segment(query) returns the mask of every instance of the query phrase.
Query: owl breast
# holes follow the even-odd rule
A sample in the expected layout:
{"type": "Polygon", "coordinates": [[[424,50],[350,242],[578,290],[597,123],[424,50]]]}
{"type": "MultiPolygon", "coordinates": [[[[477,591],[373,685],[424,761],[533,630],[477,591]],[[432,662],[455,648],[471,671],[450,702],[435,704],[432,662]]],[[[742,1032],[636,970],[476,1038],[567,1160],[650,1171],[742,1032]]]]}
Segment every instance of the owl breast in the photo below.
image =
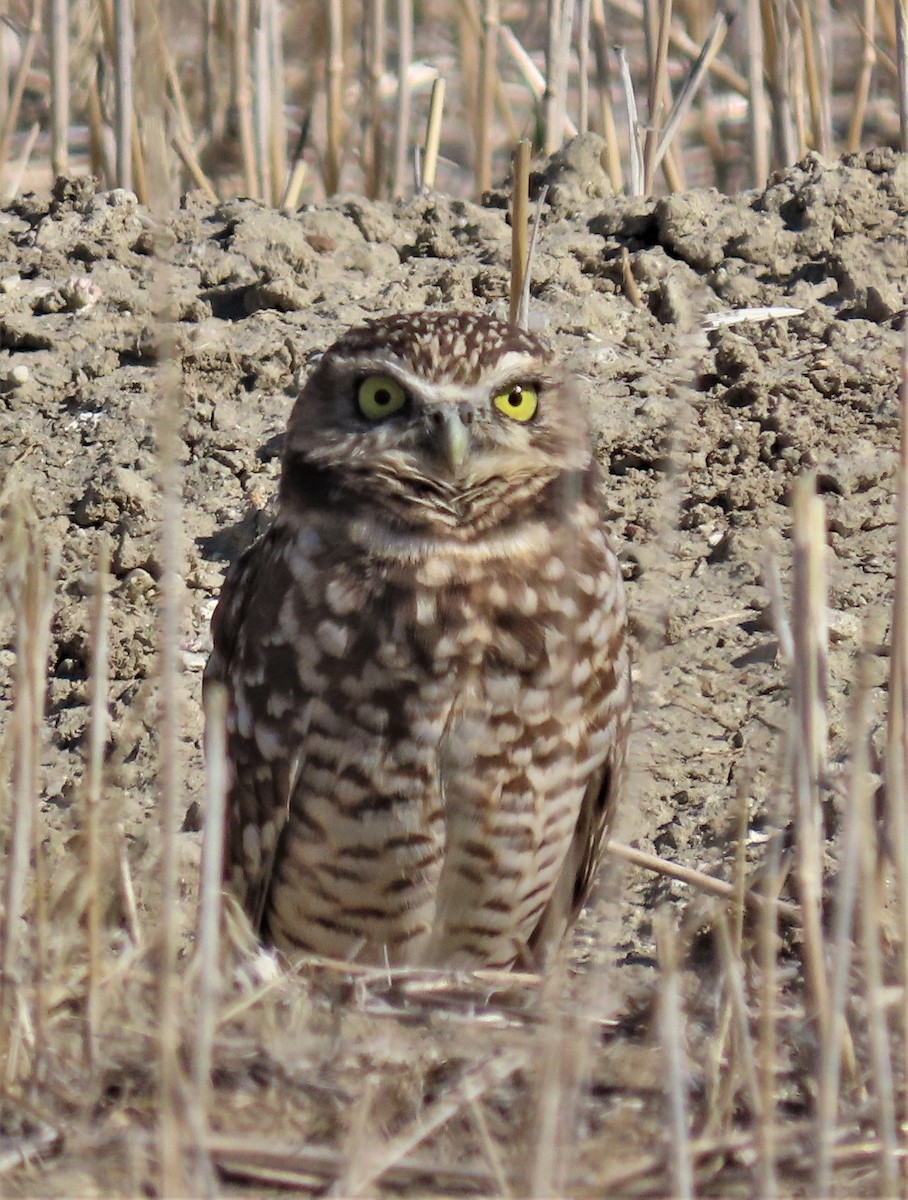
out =
{"type": "Polygon", "coordinates": [[[252,732],[262,754],[284,743],[299,747],[287,775],[289,807],[276,847],[274,873],[262,913],[262,932],[291,959],[313,952],[364,961],[501,966],[531,958],[529,948],[563,869],[587,786],[616,748],[620,713],[614,712],[623,650],[623,604],[614,556],[591,508],[580,504],[566,527],[556,533],[543,521],[485,547],[438,541],[399,554],[339,551],[310,533],[285,539],[277,557],[286,578],[267,661],[255,661],[257,640],[248,642],[250,685],[239,701],[260,709],[278,656],[294,706],[252,732]]]}

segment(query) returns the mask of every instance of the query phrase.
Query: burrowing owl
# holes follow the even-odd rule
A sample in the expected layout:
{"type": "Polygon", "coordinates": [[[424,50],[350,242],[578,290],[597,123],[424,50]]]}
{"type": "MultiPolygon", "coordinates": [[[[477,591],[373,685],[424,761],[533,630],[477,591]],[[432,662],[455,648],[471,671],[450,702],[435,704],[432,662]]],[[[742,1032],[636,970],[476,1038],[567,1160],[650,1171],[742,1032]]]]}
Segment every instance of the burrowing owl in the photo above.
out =
{"type": "Polygon", "coordinates": [[[583,903],[602,848],[622,772],[630,689],[623,586],[616,555],[602,526],[601,481],[576,387],[539,338],[491,317],[458,312],[392,316],[350,331],[322,356],[289,417],[276,522],[229,572],[213,621],[214,650],[206,674],[228,685],[229,791],[226,876],[263,936],[293,960],[314,953],[380,963],[497,966],[540,963],[583,903]]]}

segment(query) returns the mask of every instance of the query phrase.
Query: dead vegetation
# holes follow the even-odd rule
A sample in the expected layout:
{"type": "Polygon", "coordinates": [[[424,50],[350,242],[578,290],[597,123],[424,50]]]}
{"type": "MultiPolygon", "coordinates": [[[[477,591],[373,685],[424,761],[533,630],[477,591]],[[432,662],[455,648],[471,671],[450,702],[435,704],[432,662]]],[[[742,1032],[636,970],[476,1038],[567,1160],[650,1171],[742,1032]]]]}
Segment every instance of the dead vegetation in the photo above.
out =
{"type": "MultiPolygon", "coordinates": [[[[826,686],[827,608],[825,516],[812,477],[794,492],[791,599],[774,590],[775,629],[791,680],[789,722],[777,748],[779,791],[756,877],[745,859],[748,794],[743,790],[721,882],[681,867],[690,900],[657,913],[658,986],[633,987],[613,969],[617,875],[609,872],[580,964],[567,958],[550,977],[376,970],[320,961],[289,977],[253,945],[216,885],[220,755],[210,758],[199,886],[179,858],[180,497],[174,384],[161,353],[158,458],[162,504],[157,675],[160,820],[141,879],[135,880],[119,824],[108,737],[108,563],[102,550],[93,569],[94,609],[79,830],[62,857],[48,857],[41,769],[47,671],[59,563],[26,496],[9,486],[0,495],[3,624],[14,698],[2,731],[0,787],[0,1176],[9,1195],[270,1193],[292,1188],[336,1194],[900,1195],[906,1188],[908,1018],[908,624],[908,451],[903,438],[885,759],[872,758],[861,654],[851,692],[846,768],[830,771],[826,686]],[[833,836],[827,828],[831,808],[845,815],[833,836]]],[[[501,176],[521,135],[551,153],[573,129],[600,131],[611,184],[635,194],[702,181],[740,188],[815,147],[828,154],[880,140],[907,147],[904,3],[868,3],[834,16],[827,5],[747,3],[738,19],[746,38],[702,5],[613,3],[449,4],[383,6],[210,3],[163,19],[163,5],[35,3],[12,12],[17,38],[3,41],[10,100],[0,135],[2,183],[7,199],[63,170],[90,170],[163,209],[188,185],[222,197],[239,192],[291,210],[341,189],[389,198],[413,191],[413,146],[417,146],[420,186],[475,195],[501,176]]],[[[901,429],[908,409],[908,359],[902,378],[901,429]]]]}

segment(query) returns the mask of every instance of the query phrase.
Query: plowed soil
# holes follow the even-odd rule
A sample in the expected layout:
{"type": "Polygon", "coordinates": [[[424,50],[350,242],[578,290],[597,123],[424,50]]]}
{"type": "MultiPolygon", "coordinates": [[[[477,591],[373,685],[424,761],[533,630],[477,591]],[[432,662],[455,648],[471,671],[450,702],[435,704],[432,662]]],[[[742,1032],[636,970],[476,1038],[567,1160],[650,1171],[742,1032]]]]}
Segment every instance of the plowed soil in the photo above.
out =
{"type": "MultiPolygon", "coordinates": [[[[831,163],[812,155],[758,191],[729,196],[703,190],[649,201],[611,195],[592,136],[576,141],[533,180],[548,185],[534,267],[530,320],[581,376],[610,485],[611,523],[624,560],[636,647],[633,771],[616,836],[685,866],[731,879],[735,832],[745,803],[747,859],[758,868],[769,830],[786,822],[789,673],[769,605],[772,575],[788,598],[792,486],[812,471],[827,508],[830,623],[828,698],[832,776],[849,748],[849,705],[860,647],[870,645],[868,706],[875,746],[882,747],[893,582],[899,374],[908,284],[908,159],[881,150],[831,163]]],[[[59,556],[40,782],[48,868],[63,892],[80,826],[95,560],[104,541],[111,556],[110,739],[104,798],[124,837],[143,928],[153,923],[160,828],[157,694],[160,543],[159,429],[162,387],[177,388],[182,491],[181,784],[187,818],[179,836],[186,930],[192,926],[203,795],[200,684],[212,611],[226,566],[265,526],[277,478],[282,428],[310,361],[348,326],[378,314],[434,307],[507,310],[510,234],[502,192],[482,206],[431,195],[392,205],[347,196],[288,217],[246,200],[214,206],[197,194],[156,220],[126,192],[97,193],[85,179],[59,182],[52,196],[28,196],[0,214],[0,482],[6,507],[27,505],[44,546],[59,556]]],[[[398,1133],[479,1063],[486,1028],[499,1065],[527,1030],[502,1034],[494,1005],[484,1025],[443,1021],[445,1006],[417,1005],[381,1021],[352,986],[343,992],[316,973],[283,1014],[269,1009],[258,1045],[249,1015],[222,1068],[221,1128],[301,1138],[309,1145],[342,1147],[359,1119],[382,1140],[398,1133]]],[[[612,886],[580,927],[573,950],[577,1003],[625,1023],[598,1042],[578,1107],[556,1140],[564,1158],[557,1185],[577,1194],[600,1192],[622,1163],[661,1150],[662,1067],[644,1013],[658,979],[652,920],[665,900],[682,912],[692,894],[687,885],[635,870],[621,871],[620,920],[612,886]],[[599,981],[594,1000],[583,984],[591,971],[599,981]]],[[[498,1168],[519,1194],[534,1138],[526,1062],[500,1083],[484,1080],[485,1135],[469,1105],[419,1152],[432,1162],[421,1175],[382,1174],[372,1189],[498,1190],[482,1138],[500,1147],[498,1168]],[[443,1173],[448,1161],[474,1163],[480,1182],[443,1173]]],[[[14,1173],[18,1194],[128,1193],[148,1180],[144,1149],[123,1166],[124,1146],[144,1146],[153,1124],[142,1104],[105,1093],[86,1108],[47,1105],[67,1139],[45,1166],[14,1173]]],[[[13,701],[14,629],[10,608],[0,609],[0,718],[7,722],[13,701]]],[[[751,1190],[747,1168],[724,1157],[714,1188],[751,1190]]],[[[690,971],[691,1011],[707,1013],[715,975],[690,971]]],[[[786,1099],[795,1120],[810,1087],[793,1076],[786,1099]]],[[[837,806],[830,803],[828,836],[833,853],[837,806]]]]}

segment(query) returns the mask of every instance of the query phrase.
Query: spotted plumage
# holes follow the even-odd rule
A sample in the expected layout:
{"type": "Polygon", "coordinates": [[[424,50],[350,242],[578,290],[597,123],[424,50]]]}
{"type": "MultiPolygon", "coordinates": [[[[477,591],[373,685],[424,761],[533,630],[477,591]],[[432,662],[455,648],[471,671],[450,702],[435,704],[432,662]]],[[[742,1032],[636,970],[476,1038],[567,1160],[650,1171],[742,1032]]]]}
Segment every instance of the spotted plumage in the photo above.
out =
{"type": "Polygon", "coordinates": [[[205,677],[227,683],[230,783],[225,873],[263,937],[293,960],[310,953],[374,962],[467,966],[538,965],[559,939],[587,895],[620,785],[630,690],[623,589],[618,564],[602,523],[601,480],[576,388],[540,339],[498,320],[465,312],[392,316],[350,331],[321,357],[289,417],[276,522],[230,570],[213,622],[214,649],[205,677]]]}

